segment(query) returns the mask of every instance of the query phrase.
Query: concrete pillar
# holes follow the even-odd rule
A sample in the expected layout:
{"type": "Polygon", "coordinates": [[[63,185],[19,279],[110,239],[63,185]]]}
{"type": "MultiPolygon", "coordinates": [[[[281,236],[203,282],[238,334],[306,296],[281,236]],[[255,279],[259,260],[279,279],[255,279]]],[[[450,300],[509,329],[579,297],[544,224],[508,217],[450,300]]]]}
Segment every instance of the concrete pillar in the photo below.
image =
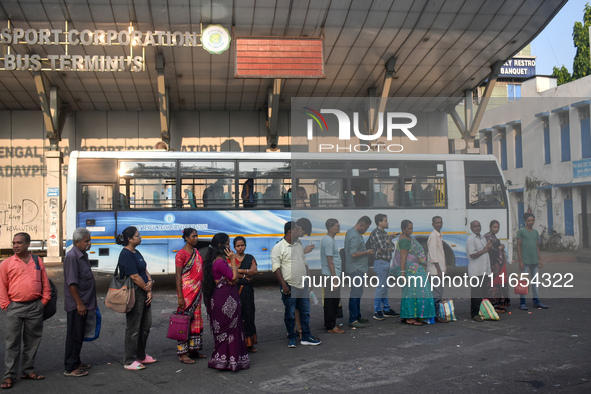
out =
{"type": "Polygon", "coordinates": [[[47,245],[47,255],[43,262],[48,266],[55,265],[62,265],[63,249],[62,207],[62,202],[61,171],[63,158],[61,151],[46,151],[45,157],[47,169],[45,190],[46,190],[45,210],[47,223],[46,227],[48,231],[46,243],[47,245]]]}

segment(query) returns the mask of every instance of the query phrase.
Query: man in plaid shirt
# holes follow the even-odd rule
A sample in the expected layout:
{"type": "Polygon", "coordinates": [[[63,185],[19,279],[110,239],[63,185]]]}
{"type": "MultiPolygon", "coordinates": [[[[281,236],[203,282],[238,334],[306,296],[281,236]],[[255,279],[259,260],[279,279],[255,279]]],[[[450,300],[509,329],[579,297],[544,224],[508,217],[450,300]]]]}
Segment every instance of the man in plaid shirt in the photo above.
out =
{"type": "Polygon", "coordinates": [[[376,227],[372,232],[369,238],[370,247],[375,251],[375,260],[373,264],[373,270],[379,280],[378,286],[375,291],[374,302],[374,312],[373,319],[382,321],[387,317],[394,317],[400,315],[390,308],[388,298],[388,289],[387,280],[394,247],[392,240],[396,235],[394,234],[390,235],[385,231],[389,225],[387,216],[384,214],[376,214],[375,219],[376,227]]]}

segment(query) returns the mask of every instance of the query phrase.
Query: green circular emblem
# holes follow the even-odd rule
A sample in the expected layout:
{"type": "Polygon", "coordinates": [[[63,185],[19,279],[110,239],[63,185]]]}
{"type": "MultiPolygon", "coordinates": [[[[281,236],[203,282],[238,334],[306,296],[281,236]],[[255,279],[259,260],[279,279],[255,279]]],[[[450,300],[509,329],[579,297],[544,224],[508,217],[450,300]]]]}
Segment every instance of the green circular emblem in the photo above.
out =
{"type": "Polygon", "coordinates": [[[218,54],[222,53],[229,48],[231,39],[230,35],[227,29],[219,25],[210,25],[202,31],[201,40],[204,49],[210,53],[214,54],[218,54]]]}

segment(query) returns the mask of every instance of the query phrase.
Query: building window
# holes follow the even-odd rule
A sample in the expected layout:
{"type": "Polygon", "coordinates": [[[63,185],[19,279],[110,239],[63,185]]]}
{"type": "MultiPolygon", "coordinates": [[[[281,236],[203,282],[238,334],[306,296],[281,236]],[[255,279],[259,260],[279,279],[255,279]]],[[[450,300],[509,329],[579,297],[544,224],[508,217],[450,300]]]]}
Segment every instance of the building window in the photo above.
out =
{"type": "Polygon", "coordinates": [[[492,134],[491,132],[487,132],[486,134],[485,132],[486,149],[486,153],[490,155],[494,154],[493,153],[492,134]]]}
{"type": "Polygon", "coordinates": [[[574,224],[573,207],[572,192],[570,188],[563,189],[564,220],[565,230],[565,235],[570,236],[574,236],[574,224]]]}
{"type": "Polygon", "coordinates": [[[547,214],[547,226],[549,230],[554,228],[553,227],[553,214],[552,193],[552,189],[548,189],[545,193],[546,202],[547,214]]]}
{"type": "Polygon", "coordinates": [[[510,102],[519,100],[521,97],[521,84],[507,84],[508,100],[510,102]]]}
{"type": "Polygon", "coordinates": [[[571,160],[570,137],[569,112],[564,111],[558,114],[559,118],[561,142],[561,161],[565,162],[571,160]]]}
{"type": "Polygon", "coordinates": [[[581,136],[582,158],[591,158],[591,122],[589,110],[589,105],[584,106],[579,108],[579,113],[581,136]]]}
{"type": "Polygon", "coordinates": [[[502,170],[507,170],[507,144],[506,133],[505,131],[501,131],[499,132],[500,136],[500,146],[501,166],[502,170]]]}
{"type": "Polygon", "coordinates": [[[518,228],[521,228],[525,226],[524,218],[523,217],[525,212],[524,207],[524,193],[522,192],[516,192],[515,194],[515,198],[517,203],[518,219],[517,217],[518,228]]]}
{"type": "Polygon", "coordinates": [[[546,164],[550,164],[551,162],[551,158],[550,137],[550,131],[548,119],[546,118],[543,123],[544,149],[544,163],[546,164]]]}
{"type": "Polygon", "coordinates": [[[516,168],[522,168],[523,166],[523,161],[522,140],[521,126],[517,126],[514,128],[515,138],[515,162],[516,168]]]}

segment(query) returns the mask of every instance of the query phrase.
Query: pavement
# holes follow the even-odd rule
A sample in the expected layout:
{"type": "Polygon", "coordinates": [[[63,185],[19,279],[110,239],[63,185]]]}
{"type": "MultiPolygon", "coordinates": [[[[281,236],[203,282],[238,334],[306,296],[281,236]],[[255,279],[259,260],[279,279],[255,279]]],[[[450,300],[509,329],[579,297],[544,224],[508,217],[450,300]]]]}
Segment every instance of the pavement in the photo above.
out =
{"type": "MultiPolygon", "coordinates": [[[[497,321],[475,322],[469,318],[469,297],[453,298],[458,322],[419,326],[402,325],[397,317],[375,322],[372,318],[373,292],[366,290],[361,313],[371,321],[365,329],[350,330],[343,319],[345,334],[327,334],[323,327],[323,311],[320,305],[311,306],[311,326],[313,334],[324,341],[320,346],[298,346],[294,349],[288,348],[283,318],[283,307],[274,278],[269,274],[260,275],[256,282],[258,353],[251,355],[251,369],[236,373],[207,369],[207,359],[198,359],[194,365],[180,364],[177,357],[175,342],[166,338],[168,316],[176,307],[174,277],[156,277],[152,328],[146,351],[159,360],[142,371],[126,371],[122,365],[125,324],[125,316],[104,308],[103,301],[110,279],[108,275],[96,274],[103,323],[100,339],[83,344],[82,362],[93,364],[88,377],[79,378],[63,377],[63,361],[66,320],[63,304],[61,269],[51,269],[50,274],[60,291],[57,315],[45,322],[44,335],[36,360],[36,371],[46,376],[44,381],[17,380],[10,393],[41,392],[45,393],[84,392],[96,393],[227,392],[360,392],[451,392],[546,393],[550,392],[591,393],[591,303],[591,264],[548,257],[543,271],[553,275],[573,273],[575,288],[559,289],[549,298],[549,289],[540,289],[541,300],[551,308],[547,310],[532,309],[529,297],[529,311],[519,311],[517,296],[512,295],[513,306],[497,321]]],[[[204,353],[211,354],[213,342],[205,315],[204,353]]],[[[390,303],[398,312],[400,304],[400,289],[391,289],[390,303]]],[[[4,336],[4,312],[0,312],[0,337],[4,336]]],[[[450,275],[462,276],[466,269],[450,269],[450,275]]],[[[343,307],[347,316],[346,290],[343,307]]],[[[516,264],[511,264],[508,271],[515,272],[516,264]]],[[[0,346],[0,358],[4,358],[4,347],[0,346]]]]}

